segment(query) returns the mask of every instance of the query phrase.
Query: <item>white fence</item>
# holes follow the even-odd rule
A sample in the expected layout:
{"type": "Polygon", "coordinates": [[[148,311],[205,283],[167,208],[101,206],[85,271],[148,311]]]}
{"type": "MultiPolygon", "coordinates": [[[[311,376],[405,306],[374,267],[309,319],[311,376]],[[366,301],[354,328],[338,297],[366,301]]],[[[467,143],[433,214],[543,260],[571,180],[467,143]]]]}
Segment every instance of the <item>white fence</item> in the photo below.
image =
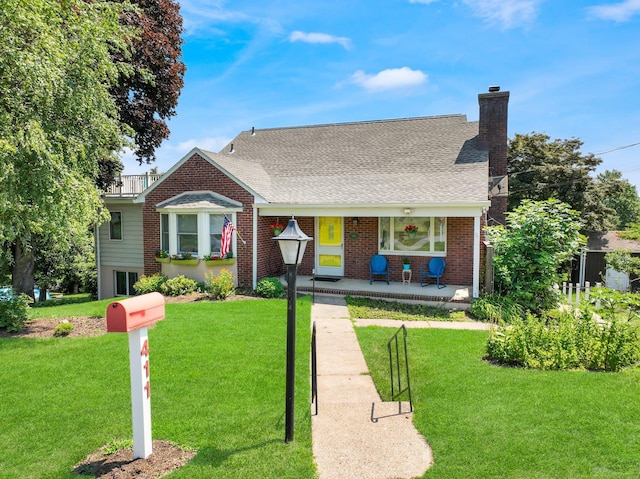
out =
{"type": "MultiPolygon", "coordinates": [[[[579,284],[563,282],[562,285],[562,296],[565,304],[574,305],[579,305],[582,299],[588,301],[591,287],[590,282],[586,281],[583,289],[579,284]]],[[[600,282],[595,284],[596,288],[597,287],[601,286],[600,282]]],[[[555,288],[559,289],[558,285],[556,285],[555,288]]]]}

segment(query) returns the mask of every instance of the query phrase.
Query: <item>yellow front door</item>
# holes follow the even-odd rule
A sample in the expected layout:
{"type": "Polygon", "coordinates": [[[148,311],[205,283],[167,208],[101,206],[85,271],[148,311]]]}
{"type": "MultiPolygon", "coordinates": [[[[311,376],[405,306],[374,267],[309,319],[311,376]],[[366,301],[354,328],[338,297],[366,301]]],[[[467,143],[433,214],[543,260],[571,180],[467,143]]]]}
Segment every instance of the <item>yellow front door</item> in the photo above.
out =
{"type": "Polygon", "coordinates": [[[316,275],[340,276],[344,276],[343,251],[344,238],[343,235],[343,217],[317,217],[317,226],[318,236],[316,252],[316,275]]]}

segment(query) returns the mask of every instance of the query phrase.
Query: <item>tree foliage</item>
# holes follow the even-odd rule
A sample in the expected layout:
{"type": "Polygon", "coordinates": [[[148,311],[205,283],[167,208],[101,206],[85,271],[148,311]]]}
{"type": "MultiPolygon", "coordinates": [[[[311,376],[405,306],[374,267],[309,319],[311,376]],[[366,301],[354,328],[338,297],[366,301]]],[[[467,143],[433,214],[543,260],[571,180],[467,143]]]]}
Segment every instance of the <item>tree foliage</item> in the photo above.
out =
{"type": "Polygon", "coordinates": [[[623,230],[632,224],[640,221],[640,199],[636,187],[627,180],[622,177],[622,172],[615,170],[608,170],[597,175],[597,182],[606,190],[614,194],[607,194],[603,200],[604,204],[616,212],[614,227],[617,230],[623,230]]]}
{"type": "Polygon", "coordinates": [[[129,5],[101,0],[90,2],[79,0],[0,0],[0,161],[0,243],[2,247],[2,260],[10,266],[15,290],[33,293],[33,250],[36,237],[54,243],[71,232],[84,233],[95,220],[101,202],[95,185],[99,169],[99,159],[115,160],[116,151],[128,144],[126,137],[131,134],[122,127],[110,89],[127,69],[126,64],[113,62],[112,55],[116,51],[124,55],[128,48],[127,39],[134,38],[134,32],[118,20],[129,5]]]}
{"type": "Polygon", "coordinates": [[[632,256],[629,250],[619,249],[605,253],[605,261],[608,267],[612,268],[617,271],[631,275],[640,275],[640,257],[632,256]]]}
{"type": "Polygon", "coordinates": [[[507,226],[493,226],[487,228],[487,235],[494,248],[493,264],[496,289],[502,294],[508,294],[520,304],[533,311],[539,312],[554,307],[557,303],[557,294],[552,287],[561,280],[561,269],[585,243],[585,239],[580,233],[579,215],[567,205],[554,199],[543,201],[524,200],[514,211],[507,213],[507,226]]]}
{"type": "Polygon", "coordinates": [[[620,183],[598,183],[592,175],[603,160],[590,153],[584,155],[580,150],[583,142],[576,138],[562,140],[556,139],[552,141],[548,135],[534,132],[528,135],[518,134],[509,142],[508,164],[509,180],[509,209],[513,210],[526,199],[539,201],[553,198],[565,203],[580,213],[585,230],[603,231],[611,229],[615,226],[616,212],[605,200],[610,196],[618,194],[620,183]]]}
{"type": "MultiPolygon", "coordinates": [[[[181,59],[183,42],[181,35],[183,28],[178,3],[173,0],[131,0],[138,8],[134,11],[126,11],[121,18],[122,23],[140,32],[139,36],[132,39],[131,53],[114,52],[114,61],[125,63],[130,68],[121,71],[117,85],[111,89],[119,112],[121,121],[132,129],[135,146],[134,153],[140,163],[152,163],[155,159],[155,150],[168,137],[170,132],[165,120],[175,115],[180,92],[183,86],[183,78],[186,68],[181,59]]],[[[115,174],[121,170],[120,161],[114,162],[109,157],[100,162],[99,186],[106,186],[112,182],[115,174]]]]}

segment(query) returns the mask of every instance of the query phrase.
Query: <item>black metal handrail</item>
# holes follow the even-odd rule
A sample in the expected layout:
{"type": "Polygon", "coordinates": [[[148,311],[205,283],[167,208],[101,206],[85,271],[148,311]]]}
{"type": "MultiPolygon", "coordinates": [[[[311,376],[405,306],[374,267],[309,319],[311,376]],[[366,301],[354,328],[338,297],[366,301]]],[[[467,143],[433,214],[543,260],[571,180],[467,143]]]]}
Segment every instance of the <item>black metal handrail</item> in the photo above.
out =
{"type": "Polygon", "coordinates": [[[317,374],[317,364],[316,331],[316,322],[314,321],[312,326],[311,347],[311,403],[315,405],[315,415],[318,416],[318,397],[317,374]]]}
{"type": "MultiPolygon", "coordinates": [[[[389,354],[391,392],[392,402],[400,398],[401,395],[407,392],[411,412],[413,412],[409,367],[407,344],[407,330],[404,323],[388,342],[387,346],[389,354]],[[404,362],[404,377],[406,384],[403,388],[403,374],[402,362],[404,362]],[[402,344],[398,339],[400,332],[402,332],[402,344]],[[397,374],[394,379],[394,368],[397,374]],[[403,356],[400,351],[401,347],[403,350],[403,356]],[[395,357],[395,368],[394,365],[394,355],[395,357]]],[[[401,408],[401,401],[399,400],[399,408],[401,408]]]]}

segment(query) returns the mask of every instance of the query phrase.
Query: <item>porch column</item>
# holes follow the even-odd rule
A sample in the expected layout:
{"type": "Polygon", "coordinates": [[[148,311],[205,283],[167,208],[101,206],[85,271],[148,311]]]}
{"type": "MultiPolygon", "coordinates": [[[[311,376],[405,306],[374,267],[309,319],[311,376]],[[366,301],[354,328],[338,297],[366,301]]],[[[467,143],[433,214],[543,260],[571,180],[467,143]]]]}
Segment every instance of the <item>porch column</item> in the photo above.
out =
{"type": "Polygon", "coordinates": [[[480,226],[481,222],[479,216],[474,216],[474,230],[473,253],[473,274],[472,297],[475,298],[479,298],[479,289],[480,267],[480,232],[481,234],[480,226]]]}
{"type": "Polygon", "coordinates": [[[256,205],[254,199],[253,212],[253,216],[252,220],[253,224],[252,252],[252,287],[255,291],[257,287],[257,268],[258,260],[257,256],[258,244],[258,209],[256,205]]]}

